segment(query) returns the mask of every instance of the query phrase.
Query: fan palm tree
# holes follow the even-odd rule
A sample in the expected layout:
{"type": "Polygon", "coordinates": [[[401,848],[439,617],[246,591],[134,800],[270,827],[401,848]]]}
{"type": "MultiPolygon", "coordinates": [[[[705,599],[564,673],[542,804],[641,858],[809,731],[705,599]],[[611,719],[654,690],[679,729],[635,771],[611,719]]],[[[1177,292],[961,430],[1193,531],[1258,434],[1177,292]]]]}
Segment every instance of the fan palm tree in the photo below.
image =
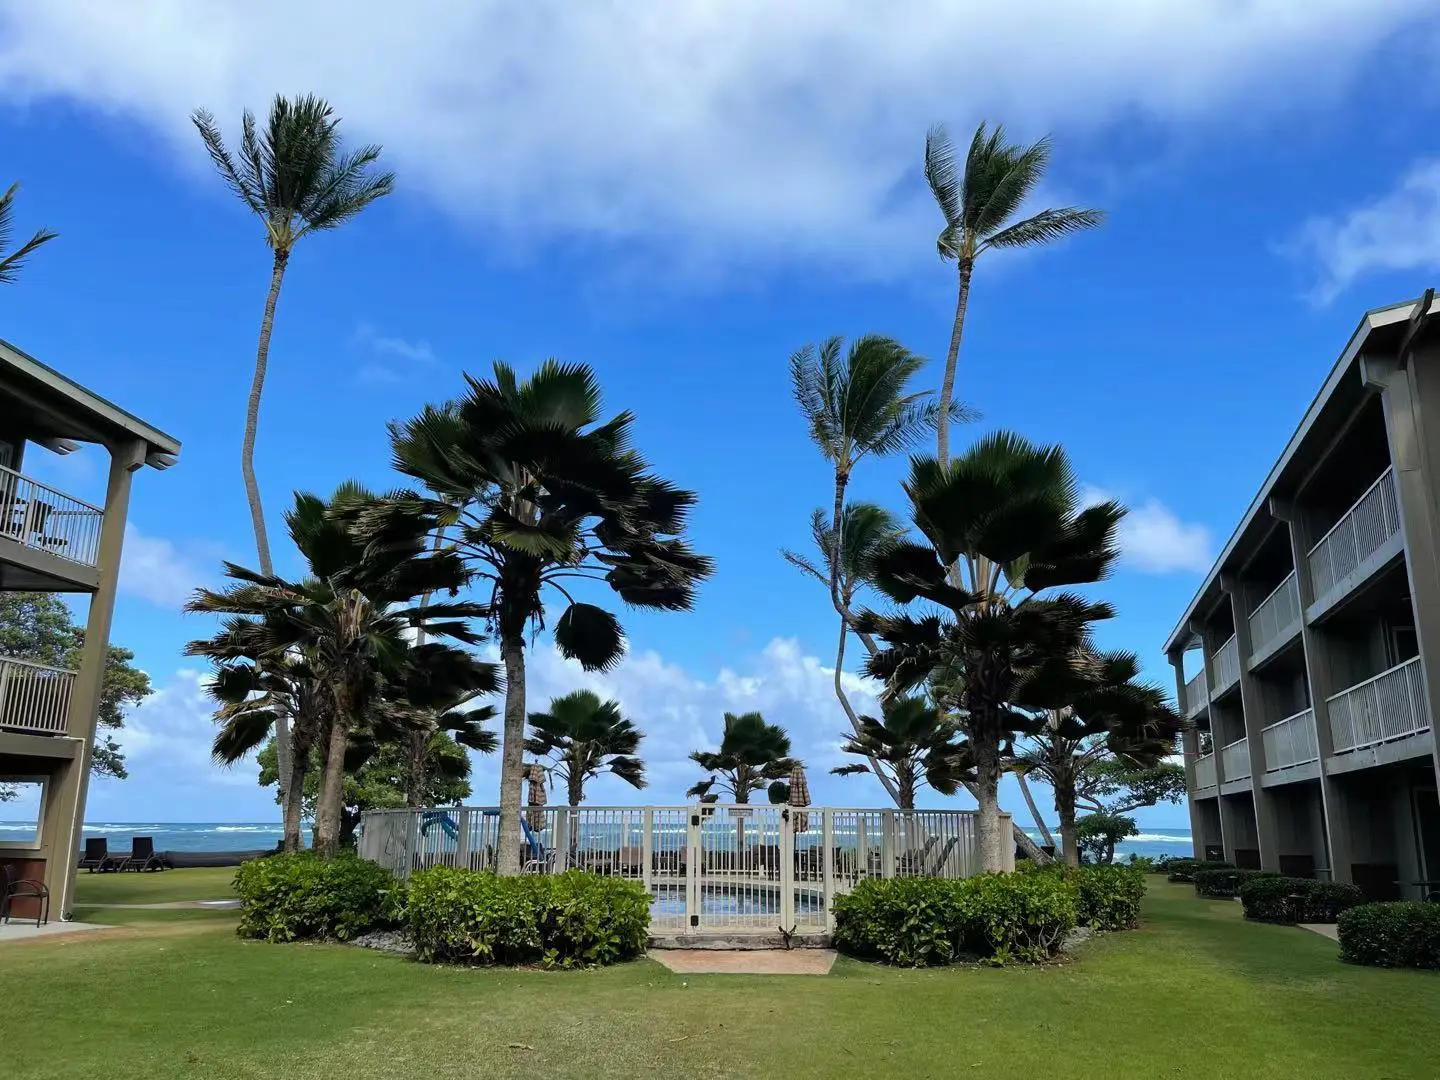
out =
{"type": "Polygon", "coordinates": [[[1083,682],[1070,705],[1045,711],[1039,729],[1028,735],[1012,766],[1018,774],[1039,777],[1051,786],[1060,827],[1062,848],[1066,864],[1079,866],[1079,849],[1076,828],[1079,789],[1088,771],[1101,762],[1114,761],[1135,769],[1153,768],[1174,751],[1175,741],[1184,724],[1159,689],[1135,682],[1141,669],[1134,654],[1118,652],[1096,657],[1094,674],[1083,682]]]}
{"type": "Polygon", "coordinates": [[[602,584],[632,606],[674,611],[691,609],[698,583],[713,572],[712,560],[694,553],[682,537],[695,496],[654,475],[629,442],[632,414],[621,413],[602,423],[600,389],[589,367],[549,361],[522,383],[510,366],[496,363],[492,380],[467,377],[468,393],[460,402],[425,409],[418,417],[390,427],[396,469],[424,484],[425,491],[396,491],[357,519],[375,551],[384,552],[392,542],[407,546],[444,528],[447,552],[464,561],[482,595],[485,617],[498,636],[505,677],[498,870],[518,874],[526,712],[526,646],[532,630],[545,626],[546,601],[557,596],[565,606],[552,626],[559,651],[589,670],[606,670],[623,656],[626,641],[614,613],[574,597],[575,582],[602,584]]]}
{"type": "MultiPolygon", "coordinates": [[[[275,96],[263,132],[250,110],[244,111],[238,157],[230,152],[211,112],[195,109],[191,118],[219,174],[231,190],[264,225],[266,242],[272,253],[271,280],[262,315],[241,449],[242,476],[255,536],[260,574],[270,577],[274,573],[261,495],[254,471],[255,442],[276,306],[289,257],[298,241],[310,233],[337,228],[394,189],[394,173],[373,171],[381,148],[372,144],[348,151],[339,139],[339,119],[326,101],[312,94],[291,98],[275,96]]],[[[276,737],[283,800],[290,770],[287,716],[277,715],[276,737]]]]}
{"type": "Polygon", "coordinates": [[[861,717],[861,734],[847,738],[841,749],[846,753],[866,758],[866,763],[856,763],[831,769],[833,775],[874,774],[883,768],[898,790],[897,807],[903,810],[914,810],[917,791],[926,784],[942,795],[955,795],[965,775],[957,728],[932,704],[921,697],[899,697],[884,704],[881,718],[861,717]]]}
{"type": "MultiPolygon", "coordinates": [[[[213,657],[231,648],[239,655],[218,673],[217,684],[249,678],[255,686],[298,656],[328,697],[326,730],[318,747],[323,766],[316,808],[316,848],[323,855],[333,855],[339,844],[346,755],[353,738],[386,699],[403,687],[416,707],[432,707],[461,688],[484,691],[496,689],[495,667],[437,642],[417,650],[409,637],[422,623],[430,636],[475,645],[484,639],[469,628],[468,621],[486,614],[481,605],[453,602],[417,607],[415,598],[438,589],[455,592],[466,583],[466,571],[452,552],[426,552],[422,536],[409,545],[392,542],[383,553],[366,552],[338,512],[369,504],[375,497],[356,484],[343,484],[329,502],[301,492],[285,518],[290,535],[311,573],[298,583],[226,563],[226,575],[236,583],[221,590],[198,589],[185,609],[231,616],[221,640],[191,642],[186,653],[213,657]],[[227,630],[240,635],[240,640],[224,640],[227,630]]],[[[259,720],[250,718],[252,733],[259,720]]]]}
{"type": "Polygon", "coordinates": [[[958,280],[957,301],[940,394],[937,430],[938,456],[942,464],[948,461],[950,448],[948,420],[975,261],[989,250],[1038,246],[1103,223],[1103,211],[1074,207],[1048,208],[1020,221],[1012,220],[1043,178],[1052,151],[1048,135],[1028,146],[1006,143],[1003,125],[990,128],[983,121],[977,128],[962,168],[944,127],[932,126],[926,137],[923,173],[944,220],[936,245],[942,259],[957,263],[958,280]]]}
{"type": "Polygon", "coordinates": [[[0,284],[10,284],[17,280],[19,272],[29,255],[45,243],[59,235],[47,229],[40,229],[15,251],[4,254],[10,245],[13,231],[12,215],[15,198],[19,189],[19,183],[13,183],[0,198],[0,284]]]}
{"type": "Polygon", "coordinates": [[[883,615],[868,611],[859,616],[860,628],[876,635],[886,646],[867,663],[868,673],[887,682],[887,694],[898,695],[928,685],[938,704],[954,715],[965,738],[967,758],[975,770],[979,843],[984,869],[1001,869],[998,794],[1003,752],[1016,736],[1038,730],[1037,711],[1069,704],[1077,679],[1090,671],[1092,622],[1112,616],[1109,607],[1057,589],[1101,580],[1116,557],[1115,530],[1124,510],[1113,501],[1081,509],[1075,477],[1061,448],[1038,447],[1011,433],[986,436],[948,465],[931,458],[914,458],[905,488],[922,542],[900,541],[877,558],[873,584],[898,605],[925,602],[923,611],[883,615]]]}
{"type": "Polygon", "coordinates": [[[644,763],[637,755],[642,734],[629,719],[624,717],[616,701],[603,701],[590,690],[578,690],[551,700],[548,711],[529,714],[529,722],[533,735],[525,743],[528,753],[552,759],[547,769],[566,783],[568,806],[578,806],[583,802],[585,782],[605,770],[639,789],[645,788],[644,763]]]}
{"type": "Polygon", "coordinates": [[[759,712],[740,714],[724,713],[722,737],[718,751],[694,750],[689,758],[711,775],[694,785],[686,794],[690,797],[712,802],[717,800],[716,787],[728,792],[736,804],[748,804],[751,795],[774,782],[785,782],[797,762],[790,757],[791,745],[787,732],[778,725],[767,723],[759,712]]]}

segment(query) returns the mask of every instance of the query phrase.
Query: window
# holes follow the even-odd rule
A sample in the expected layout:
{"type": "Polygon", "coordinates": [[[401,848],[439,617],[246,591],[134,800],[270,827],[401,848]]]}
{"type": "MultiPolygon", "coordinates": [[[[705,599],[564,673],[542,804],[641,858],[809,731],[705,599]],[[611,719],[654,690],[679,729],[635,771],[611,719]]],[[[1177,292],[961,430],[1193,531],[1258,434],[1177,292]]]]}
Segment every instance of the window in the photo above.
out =
{"type": "Polygon", "coordinates": [[[1386,623],[1385,631],[1386,668],[1400,664],[1418,655],[1418,638],[1413,624],[1402,624],[1386,623]]]}
{"type": "Polygon", "coordinates": [[[45,777],[23,776],[0,776],[0,848],[35,848],[40,846],[46,782],[45,777]]]}

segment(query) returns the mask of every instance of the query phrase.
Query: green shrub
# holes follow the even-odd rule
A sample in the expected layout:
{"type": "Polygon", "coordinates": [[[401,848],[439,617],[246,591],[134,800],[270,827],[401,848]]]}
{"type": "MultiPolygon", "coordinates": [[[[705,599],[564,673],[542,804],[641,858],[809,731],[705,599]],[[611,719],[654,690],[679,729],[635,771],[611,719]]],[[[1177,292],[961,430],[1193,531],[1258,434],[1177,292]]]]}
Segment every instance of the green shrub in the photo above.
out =
{"type": "Polygon", "coordinates": [[[1375,966],[1401,968],[1440,969],[1440,904],[1407,901],[1362,904],[1348,908],[1339,915],[1337,928],[1340,944],[1340,958],[1346,962],[1375,966]]]}
{"type": "Polygon", "coordinates": [[[1146,890],[1145,871],[1142,866],[1091,866],[1069,871],[1066,876],[1078,889],[1078,923],[1097,931],[1115,931],[1133,928],[1138,925],[1141,903],[1146,890]]]}
{"type": "Polygon", "coordinates": [[[437,867],[415,873],[410,882],[408,909],[409,924],[419,958],[425,961],[504,965],[539,964],[549,967],[580,967],[611,964],[640,955],[647,945],[650,918],[648,893],[636,882],[577,871],[551,876],[501,877],[489,872],[437,867]]]}
{"type": "Polygon", "coordinates": [[[1011,875],[985,875],[962,880],[930,878],[867,879],[834,901],[836,947],[849,954],[902,966],[946,965],[966,954],[997,965],[1010,961],[1039,962],[1056,955],[1077,922],[1079,889],[1060,874],[1037,872],[1011,875]]]}
{"type": "Polygon", "coordinates": [[[396,925],[403,916],[406,889],[385,868],[347,853],[327,860],[305,852],[248,860],[237,869],[233,885],[242,904],[238,933],[242,936],[281,942],[315,938],[345,940],[374,929],[396,925]]]}
{"type": "Polygon", "coordinates": [[[1242,883],[1239,893],[1246,918],[1255,921],[1279,923],[1310,922],[1318,923],[1335,922],[1340,912],[1364,902],[1364,896],[1358,888],[1348,884],[1260,874],[1242,883]]]}
{"type": "Polygon", "coordinates": [[[1231,898],[1236,897],[1242,884],[1256,877],[1269,876],[1276,877],[1281,876],[1269,871],[1230,868],[1232,869],[1198,869],[1193,872],[1193,881],[1197,895],[1214,898],[1231,898]]]}
{"type": "Polygon", "coordinates": [[[1230,862],[1191,859],[1174,859],[1167,862],[1168,880],[1177,883],[1192,883],[1194,873],[1203,870],[1230,869],[1236,868],[1230,862]]]}
{"type": "Polygon", "coordinates": [[[1161,862],[1165,857],[1156,859],[1131,852],[1125,865],[1142,873],[1158,873],[1163,869],[1161,862]]]}

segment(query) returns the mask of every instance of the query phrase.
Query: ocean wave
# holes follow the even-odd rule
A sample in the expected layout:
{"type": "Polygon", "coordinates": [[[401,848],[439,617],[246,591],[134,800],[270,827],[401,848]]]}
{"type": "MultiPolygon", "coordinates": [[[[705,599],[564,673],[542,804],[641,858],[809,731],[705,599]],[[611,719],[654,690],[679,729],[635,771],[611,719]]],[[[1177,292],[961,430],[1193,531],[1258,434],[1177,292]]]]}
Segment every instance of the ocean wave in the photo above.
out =
{"type": "Polygon", "coordinates": [[[1137,842],[1160,843],[1183,843],[1187,844],[1192,842],[1192,837],[1190,833],[1141,833],[1127,838],[1127,842],[1133,843],[1137,842]]]}
{"type": "Polygon", "coordinates": [[[202,831],[212,831],[218,833],[263,833],[279,835],[283,834],[283,827],[276,825],[219,825],[207,828],[202,831]]]}

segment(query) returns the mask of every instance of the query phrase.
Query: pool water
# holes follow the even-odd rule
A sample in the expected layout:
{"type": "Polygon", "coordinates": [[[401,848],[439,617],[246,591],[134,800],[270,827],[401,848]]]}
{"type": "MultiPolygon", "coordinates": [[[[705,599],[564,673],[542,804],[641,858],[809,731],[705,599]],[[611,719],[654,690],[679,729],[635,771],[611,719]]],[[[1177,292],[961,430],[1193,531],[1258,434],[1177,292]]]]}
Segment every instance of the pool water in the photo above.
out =
{"type": "MultiPolygon", "coordinates": [[[[780,896],[778,890],[707,885],[701,887],[701,915],[720,916],[763,915],[779,915],[780,896]]],[[[655,886],[651,909],[652,916],[683,916],[687,915],[684,886],[655,886]]],[[[809,890],[797,890],[795,896],[795,914],[800,915],[824,914],[824,899],[816,892],[809,890]]]]}

